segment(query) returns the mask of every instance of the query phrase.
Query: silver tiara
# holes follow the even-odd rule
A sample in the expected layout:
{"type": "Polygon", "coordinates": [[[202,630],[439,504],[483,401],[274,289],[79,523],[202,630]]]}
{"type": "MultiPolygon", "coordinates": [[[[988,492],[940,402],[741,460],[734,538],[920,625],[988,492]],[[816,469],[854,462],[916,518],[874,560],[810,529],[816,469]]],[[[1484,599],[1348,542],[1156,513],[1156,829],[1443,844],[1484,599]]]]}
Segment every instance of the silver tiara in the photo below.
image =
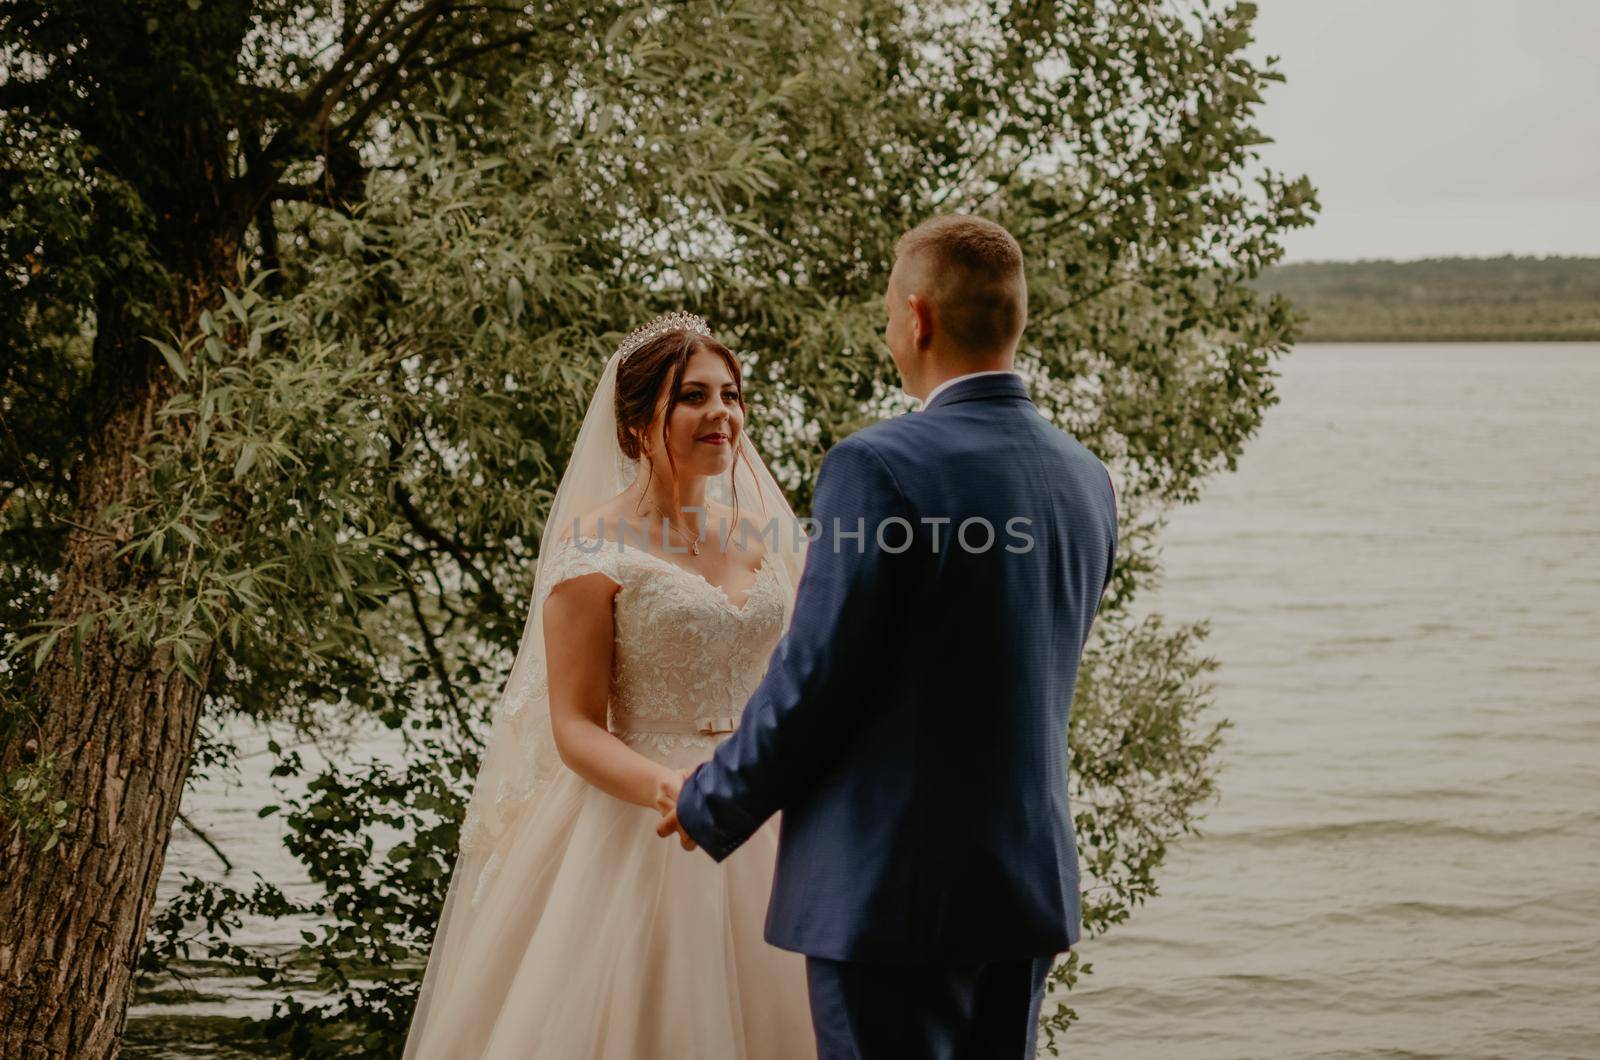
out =
{"type": "Polygon", "coordinates": [[[660,316],[634,330],[619,344],[616,353],[623,360],[652,339],[672,331],[685,330],[710,337],[710,330],[705,320],[696,315],[678,311],[660,316]]]}

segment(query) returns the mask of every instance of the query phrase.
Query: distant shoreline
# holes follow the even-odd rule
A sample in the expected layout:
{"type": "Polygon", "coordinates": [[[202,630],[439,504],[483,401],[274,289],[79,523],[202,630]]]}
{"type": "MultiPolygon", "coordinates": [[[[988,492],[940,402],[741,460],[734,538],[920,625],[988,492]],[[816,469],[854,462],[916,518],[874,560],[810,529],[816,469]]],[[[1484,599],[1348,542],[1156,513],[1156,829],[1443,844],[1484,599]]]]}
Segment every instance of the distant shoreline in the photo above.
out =
{"type": "Polygon", "coordinates": [[[1559,346],[1565,344],[1600,343],[1600,331],[1592,335],[1564,335],[1559,338],[1543,338],[1539,336],[1492,336],[1448,335],[1436,336],[1432,335],[1384,336],[1380,338],[1347,338],[1318,335],[1313,338],[1303,331],[1294,337],[1295,346],[1452,346],[1536,346],[1559,346]]]}
{"type": "Polygon", "coordinates": [[[1437,258],[1402,262],[1375,260],[1289,264],[1271,267],[1252,285],[1260,290],[1284,295],[1300,318],[1296,341],[1321,343],[1480,342],[1600,342],[1600,257],[1500,257],[1490,258],[1437,258]]]}

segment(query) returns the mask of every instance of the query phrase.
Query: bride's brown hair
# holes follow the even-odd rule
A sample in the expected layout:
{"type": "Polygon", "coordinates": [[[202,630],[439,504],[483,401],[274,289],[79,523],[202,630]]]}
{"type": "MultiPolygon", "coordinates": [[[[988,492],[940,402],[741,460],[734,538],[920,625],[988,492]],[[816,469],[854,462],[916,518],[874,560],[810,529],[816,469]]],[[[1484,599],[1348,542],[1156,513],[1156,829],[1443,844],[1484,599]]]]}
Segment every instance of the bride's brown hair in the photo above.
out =
{"type": "MultiPolygon", "coordinates": [[[[630,460],[643,459],[647,450],[646,440],[664,384],[668,399],[662,415],[661,442],[673,475],[675,490],[678,480],[676,464],[667,442],[671,416],[678,402],[678,390],[688,362],[696,351],[711,352],[723,360],[733,378],[740,408],[744,409],[742,371],[737,359],[727,347],[708,336],[682,329],[665,332],[652,338],[623,359],[617,369],[615,393],[615,412],[618,446],[630,460]]],[[[739,439],[739,454],[749,463],[742,430],[739,439]]],[[[739,519],[736,483],[733,498],[735,523],[739,519]]]]}

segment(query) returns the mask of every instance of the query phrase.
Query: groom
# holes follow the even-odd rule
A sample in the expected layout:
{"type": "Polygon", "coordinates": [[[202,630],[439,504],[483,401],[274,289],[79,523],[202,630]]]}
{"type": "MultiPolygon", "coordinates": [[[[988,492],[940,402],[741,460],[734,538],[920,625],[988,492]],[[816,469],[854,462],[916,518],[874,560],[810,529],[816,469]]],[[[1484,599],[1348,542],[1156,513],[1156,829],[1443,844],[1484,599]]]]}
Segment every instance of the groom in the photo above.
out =
{"type": "Polygon", "coordinates": [[[1116,545],[1115,496],[1105,467],[1091,452],[1043,418],[1011,364],[1028,314],[1021,249],[1005,228],[974,216],[938,216],[902,236],[888,285],[886,341],[908,393],[925,401],[924,409],[864,428],[830,449],[819,473],[812,514],[819,524],[798,589],[792,621],[736,730],[685,783],[659,828],[725,859],[775,812],[784,813],[766,934],[769,943],[804,955],[821,1060],[1032,1057],[1044,984],[1054,956],[1077,942],[1080,930],[1079,868],[1067,791],[1068,721],[1080,656],[1113,567],[1116,545]]]}

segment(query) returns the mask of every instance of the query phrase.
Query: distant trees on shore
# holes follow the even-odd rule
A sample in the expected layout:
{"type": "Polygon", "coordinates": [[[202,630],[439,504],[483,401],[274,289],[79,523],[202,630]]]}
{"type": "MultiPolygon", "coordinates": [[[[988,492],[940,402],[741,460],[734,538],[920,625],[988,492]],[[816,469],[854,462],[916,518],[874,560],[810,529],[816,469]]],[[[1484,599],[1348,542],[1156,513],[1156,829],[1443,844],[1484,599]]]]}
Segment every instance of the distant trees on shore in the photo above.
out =
{"type": "Polygon", "coordinates": [[[1293,264],[1271,267],[1254,283],[1258,289],[1283,294],[1304,319],[1298,334],[1302,341],[1368,342],[1389,341],[1600,341],[1600,257],[1500,257],[1484,258],[1440,258],[1403,262],[1376,260],[1293,264]]]}

